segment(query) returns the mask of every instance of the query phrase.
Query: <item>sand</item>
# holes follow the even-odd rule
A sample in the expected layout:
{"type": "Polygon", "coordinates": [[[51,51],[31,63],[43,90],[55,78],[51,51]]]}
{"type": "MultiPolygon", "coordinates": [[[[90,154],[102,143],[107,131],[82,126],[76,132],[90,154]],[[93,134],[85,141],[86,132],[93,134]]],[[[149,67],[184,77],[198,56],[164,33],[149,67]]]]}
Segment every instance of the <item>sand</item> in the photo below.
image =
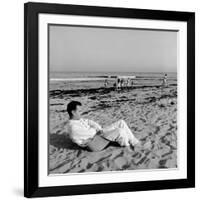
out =
{"type": "Polygon", "coordinates": [[[87,83],[85,88],[81,89],[80,85],[74,90],[67,88],[70,83],[57,83],[53,82],[50,84],[49,101],[50,108],[49,113],[49,174],[66,173],[98,172],[105,171],[134,170],[145,169],[154,169],[177,168],[177,84],[171,81],[167,87],[160,87],[158,83],[150,85],[144,85],[138,84],[132,88],[115,91],[112,87],[106,88],[97,88],[96,86],[88,89],[87,83]],[[117,144],[112,144],[102,151],[98,152],[90,152],[77,146],[71,142],[65,129],[65,126],[68,120],[68,115],[66,109],[66,105],[72,100],[76,100],[82,102],[83,112],[83,117],[94,120],[103,126],[108,125],[116,121],[121,119],[125,120],[135,136],[141,141],[142,147],[138,148],[121,147],[117,144]]]}

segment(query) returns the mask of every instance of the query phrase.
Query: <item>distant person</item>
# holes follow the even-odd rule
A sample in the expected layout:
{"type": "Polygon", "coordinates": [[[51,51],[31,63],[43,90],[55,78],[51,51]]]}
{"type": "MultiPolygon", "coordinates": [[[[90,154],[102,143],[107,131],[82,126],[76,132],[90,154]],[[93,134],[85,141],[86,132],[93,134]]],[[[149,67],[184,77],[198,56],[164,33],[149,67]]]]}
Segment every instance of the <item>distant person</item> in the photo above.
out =
{"type": "Polygon", "coordinates": [[[117,90],[121,89],[121,82],[120,78],[117,78],[117,90]]]}
{"type": "Polygon", "coordinates": [[[131,85],[131,79],[128,78],[127,82],[127,86],[130,87],[131,85]]]}
{"type": "Polygon", "coordinates": [[[129,80],[125,79],[124,80],[124,87],[127,87],[128,83],[127,81],[129,80]]]}
{"type": "Polygon", "coordinates": [[[133,88],[134,84],[134,80],[131,81],[131,85],[133,88]]]}
{"type": "Polygon", "coordinates": [[[108,85],[108,79],[105,79],[104,85],[105,89],[108,85]]]}
{"type": "Polygon", "coordinates": [[[122,78],[120,81],[121,88],[123,88],[124,84],[124,80],[122,78]]]}
{"type": "Polygon", "coordinates": [[[131,79],[129,77],[127,80],[127,87],[129,88],[131,85],[131,79]]]}
{"type": "Polygon", "coordinates": [[[163,78],[162,86],[167,86],[167,74],[165,74],[163,78]]]}
{"type": "Polygon", "coordinates": [[[81,117],[81,103],[77,101],[71,101],[67,106],[67,111],[69,115],[69,121],[66,127],[68,133],[73,142],[80,146],[81,147],[85,147],[90,150],[93,151],[99,151],[103,149],[108,146],[111,141],[117,142],[120,146],[134,146],[140,144],[139,140],[135,137],[129,128],[124,120],[120,120],[110,125],[103,128],[97,123],[91,120],[87,119],[81,117]]]}

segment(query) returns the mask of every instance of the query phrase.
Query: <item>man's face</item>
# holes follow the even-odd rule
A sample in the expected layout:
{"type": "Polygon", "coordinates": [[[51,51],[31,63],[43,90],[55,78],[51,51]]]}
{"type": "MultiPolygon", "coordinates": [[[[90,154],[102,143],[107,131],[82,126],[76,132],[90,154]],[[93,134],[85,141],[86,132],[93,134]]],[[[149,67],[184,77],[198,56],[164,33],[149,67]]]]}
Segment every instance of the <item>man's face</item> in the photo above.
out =
{"type": "Polygon", "coordinates": [[[81,117],[81,109],[82,111],[81,106],[77,106],[76,109],[77,110],[72,111],[73,117],[75,119],[80,119],[81,117]]]}

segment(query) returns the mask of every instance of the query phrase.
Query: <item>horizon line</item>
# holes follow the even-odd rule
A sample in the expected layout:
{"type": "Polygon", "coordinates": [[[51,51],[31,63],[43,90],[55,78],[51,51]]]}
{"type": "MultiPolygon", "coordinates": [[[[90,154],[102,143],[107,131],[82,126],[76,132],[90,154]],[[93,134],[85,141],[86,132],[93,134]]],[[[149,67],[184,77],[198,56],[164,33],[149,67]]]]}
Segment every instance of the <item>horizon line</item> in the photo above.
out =
{"type": "Polygon", "coordinates": [[[177,73],[177,71],[146,71],[148,72],[142,71],[65,71],[61,70],[57,71],[51,71],[49,70],[50,73],[57,72],[63,72],[78,73],[120,73],[118,72],[127,73],[177,73]]]}

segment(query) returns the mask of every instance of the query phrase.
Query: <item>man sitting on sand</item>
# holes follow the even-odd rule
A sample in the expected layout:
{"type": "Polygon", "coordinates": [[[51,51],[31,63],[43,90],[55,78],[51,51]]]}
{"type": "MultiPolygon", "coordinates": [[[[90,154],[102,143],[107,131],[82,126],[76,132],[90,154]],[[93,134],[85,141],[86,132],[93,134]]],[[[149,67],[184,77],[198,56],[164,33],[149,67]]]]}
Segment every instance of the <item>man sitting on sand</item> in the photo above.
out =
{"type": "Polygon", "coordinates": [[[70,137],[74,143],[75,143],[81,147],[85,147],[90,150],[93,151],[98,151],[102,150],[106,147],[107,147],[110,142],[111,141],[116,142],[121,146],[134,146],[140,143],[138,139],[136,138],[135,137],[129,128],[124,120],[120,120],[108,126],[103,128],[97,123],[91,120],[83,118],[81,118],[81,103],[77,101],[72,101],[68,104],[67,109],[67,111],[69,115],[69,121],[66,127],[70,137]]]}

